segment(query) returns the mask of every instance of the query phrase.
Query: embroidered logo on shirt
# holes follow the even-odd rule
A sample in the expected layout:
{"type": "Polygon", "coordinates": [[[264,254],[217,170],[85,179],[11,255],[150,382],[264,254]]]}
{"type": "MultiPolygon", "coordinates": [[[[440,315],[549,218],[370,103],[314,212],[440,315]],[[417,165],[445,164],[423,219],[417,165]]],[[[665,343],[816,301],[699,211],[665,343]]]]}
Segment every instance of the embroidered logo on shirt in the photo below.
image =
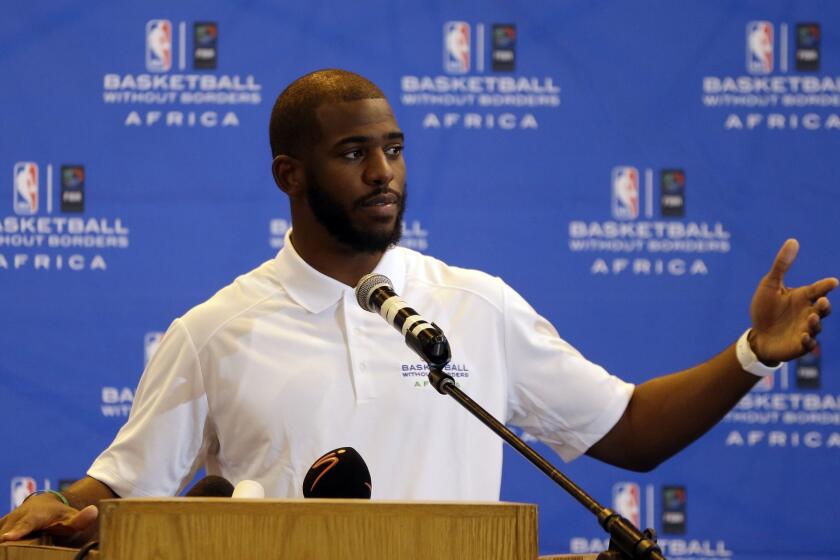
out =
{"type": "MultiPolygon", "coordinates": [[[[430,384],[428,379],[429,367],[426,363],[419,363],[401,364],[400,368],[402,377],[411,383],[415,387],[425,387],[430,384]]],[[[449,363],[444,367],[444,372],[450,375],[455,379],[456,385],[460,385],[465,379],[470,378],[472,373],[467,364],[463,363],[449,363]]]]}

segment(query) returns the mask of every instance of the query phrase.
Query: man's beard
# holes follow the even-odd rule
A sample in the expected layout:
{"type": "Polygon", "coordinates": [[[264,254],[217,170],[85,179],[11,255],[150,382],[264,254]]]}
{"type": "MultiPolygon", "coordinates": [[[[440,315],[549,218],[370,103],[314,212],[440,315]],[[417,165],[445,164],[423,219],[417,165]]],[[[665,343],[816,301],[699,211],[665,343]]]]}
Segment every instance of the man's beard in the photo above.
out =
{"type": "MultiPolygon", "coordinates": [[[[406,201],[407,185],[404,185],[403,193],[398,196],[398,211],[393,229],[389,232],[365,231],[358,228],[353,224],[352,217],[332,195],[322,188],[314,176],[308,173],[306,194],[307,200],[315,218],[328,232],[334,239],[350,248],[355,252],[370,253],[376,253],[384,251],[398,243],[402,233],[402,220],[406,201]]],[[[354,209],[360,207],[367,199],[385,192],[394,192],[385,186],[367,196],[354,202],[354,209]]]]}

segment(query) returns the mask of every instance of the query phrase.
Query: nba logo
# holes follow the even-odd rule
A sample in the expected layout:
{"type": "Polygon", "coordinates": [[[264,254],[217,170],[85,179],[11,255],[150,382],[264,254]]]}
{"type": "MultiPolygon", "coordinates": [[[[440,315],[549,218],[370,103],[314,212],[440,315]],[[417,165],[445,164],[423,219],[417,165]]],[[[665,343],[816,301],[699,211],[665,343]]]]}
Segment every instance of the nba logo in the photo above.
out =
{"type": "Polygon", "coordinates": [[[746,63],[748,72],[755,74],[768,74],[773,71],[774,53],[774,31],[773,24],[767,21],[752,21],[748,23],[746,33],[746,54],[747,58],[746,63]]]}
{"type": "Polygon", "coordinates": [[[31,162],[18,162],[14,165],[13,178],[13,204],[14,212],[19,215],[32,215],[38,212],[39,204],[39,173],[38,164],[31,162]]]}
{"type": "Polygon", "coordinates": [[[37,490],[36,482],[32,477],[14,477],[11,481],[11,510],[21,505],[28,496],[37,490]]]}
{"type": "Polygon", "coordinates": [[[154,72],[164,72],[170,70],[172,63],[172,23],[168,20],[149,20],[146,25],[146,70],[154,72]]]}
{"type": "Polygon", "coordinates": [[[144,364],[147,365],[153,357],[159,346],[164,334],[163,332],[147,332],[144,337],[144,364]]]}
{"type": "Polygon", "coordinates": [[[470,26],[467,22],[453,21],[449,21],[444,24],[444,70],[449,73],[460,74],[469,72],[471,55],[470,54],[470,26]]]}
{"type": "Polygon", "coordinates": [[[614,218],[619,219],[634,219],[638,217],[639,213],[639,173],[636,168],[627,166],[619,166],[612,169],[612,213],[614,218]]]}
{"type": "Polygon", "coordinates": [[[638,484],[630,482],[618,482],[613,487],[613,509],[620,515],[624,517],[637,527],[640,525],[640,489],[638,484]]]}

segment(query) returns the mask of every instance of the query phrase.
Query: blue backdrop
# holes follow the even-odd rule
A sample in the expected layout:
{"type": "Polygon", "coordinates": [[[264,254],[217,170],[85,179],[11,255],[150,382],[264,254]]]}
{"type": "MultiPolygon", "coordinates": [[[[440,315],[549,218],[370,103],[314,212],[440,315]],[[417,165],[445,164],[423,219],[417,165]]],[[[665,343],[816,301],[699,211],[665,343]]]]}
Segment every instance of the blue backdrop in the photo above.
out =
{"type": "MultiPolygon", "coordinates": [[[[5,434],[0,462],[0,499],[4,510],[36,488],[56,487],[80,476],[126,418],[141,369],[169,322],[234,278],[276,254],[288,225],[288,205],[271,180],[267,125],[274,96],[294,78],[319,67],[342,67],[377,81],[389,97],[406,136],[411,202],[406,214],[404,244],[461,266],[479,268],[505,278],[587,356],[634,383],[703,361],[729,344],[747,327],[750,294],[785,238],[796,236],[803,247],[788,280],[794,285],[839,272],[837,236],[840,114],[840,4],[824,1],[478,2],[201,1],[132,3],[66,0],[22,2],[7,6],[0,24],[0,171],[0,295],[0,418],[5,434]]],[[[563,468],[601,501],[659,532],[665,553],[672,558],[838,558],[836,519],[840,518],[840,383],[837,370],[838,327],[829,319],[820,352],[789,365],[746,397],[711,433],[650,474],[629,473],[583,458],[563,468]]],[[[593,551],[604,546],[601,532],[589,515],[512,452],[506,455],[503,499],[540,503],[540,551],[593,551]]]]}

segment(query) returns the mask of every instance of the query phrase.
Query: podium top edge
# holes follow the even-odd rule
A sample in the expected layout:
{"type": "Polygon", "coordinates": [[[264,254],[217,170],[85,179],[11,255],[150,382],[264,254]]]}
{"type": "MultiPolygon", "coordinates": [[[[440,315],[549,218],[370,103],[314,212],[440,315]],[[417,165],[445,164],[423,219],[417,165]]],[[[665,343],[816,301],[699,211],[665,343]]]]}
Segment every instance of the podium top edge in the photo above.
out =
{"type": "Polygon", "coordinates": [[[269,498],[261,499],[218,497],[142,497],[138,498],[123,498],[102,500],[101,504],[155,504],[176,503],[180,504],[191,503],[222,503],[226,502],[264,504],[287,504],[294,505],[309,504],[358,505],[362,504],[416,507],[443,506],[463,506],[500,507],[508,508],[513,507],[536,507],[535,504],[501,501],[460,501],[414,500],[375,500],[353,499],[325,499],[303,498],[269,498]]]}

